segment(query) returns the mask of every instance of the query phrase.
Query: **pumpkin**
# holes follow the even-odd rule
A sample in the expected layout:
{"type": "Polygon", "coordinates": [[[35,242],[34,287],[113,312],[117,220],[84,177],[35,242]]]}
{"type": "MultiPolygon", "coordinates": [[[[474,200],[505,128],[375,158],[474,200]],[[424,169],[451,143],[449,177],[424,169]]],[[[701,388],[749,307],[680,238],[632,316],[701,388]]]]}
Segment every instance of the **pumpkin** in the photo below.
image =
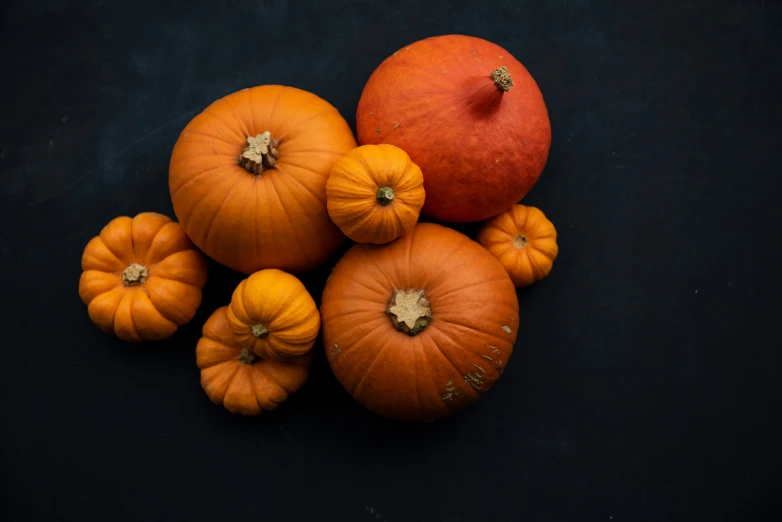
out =
{"type": "Polygon", "coordinates": [[[522,64],[501,47],[482,39],[460,35],[448,35],[421,40],[394,53],[373,72],[364,89],[357,109],[356,126],[360,145],[386,143],[401,147],[423,171],[425,178],[426,202],[422,210],[425,215],[447,222],[469,222],[483,220],[505,211],[525,196],[537,181],[546,163],[551,140],[550,122],[542,95],[535,81],[522,64]]]}
{"type": "Polygon", "coordinates": [[[264,359],[285,360],[305,354],[312,348],[320,328],[320,316],[314,301],[302,283],[294,276],[276,269],[266,269],[253,274],[238,285],[233,294],[227,314],[230,325],[239,345],[250,350],[264,359]]]}
{"type": "Polygon", "coordinates": [[[332,168],[326,186],[328,212],[331,218],[347,237],[357,242],[381,244],[386,243],[410,231],[417,221],[425,196],[421,169],[413,163],[404,151],[391,145],[381,144],[358,147],[336,162],[332,168]]]}
{"type": "Polygon", "coordinates": [[[125,341],[136,342],[158,340],[171,336],[179,327],[192,319],[200,304],[207,277],[206,261],[201,253],[195,249],[180,225],[163,215],[146,211],[132,218],[125,216],[115,218],[104,227],[99,235],[88,242],[82,256],[82,272],[79,284],[79,295],[88,308],[89,317],[100,329],[125,341]]]}
{"type": "Polygon", "coordinates": [[[291,87],[268,85],[243,90],[216,101],[193,119],[184,129],[174,147],[170,161],[169,187],[175,213],[187,233],[202,251],[223,265],[246,274],[265,268],[276,268],[297,272],[320,265],[345,239],[327,215],[325,186],[330,169],[339,158],[356,146],[351,130],[335,108],[316,95],[291,87]]]}
{"type": "Polygon", "coordinates": [[[486,222],[479,231],[477,239],[505,268],[514,284],[518,287],[528,286],[546,277],[550,272],[558,253],[557,232],[554,226],[538,208],[519,204],[486,222]]]}
{"type": "Polygon", "coordinates": [[[227,313],[228,307],[224,306],[216,310],[203,326],[203,336],[198,342],[196,350],[197,365],[201,372],[201,385],[209,397],[215,404],[222,405],[231,412],[246,415],[255,415],[275,409],[292,393],[301,388],[307,379],[312,352],[284,362],[270,360],[261,358],[239,345],[230,327],[227,313]]]}
{"type": "Polygon", "coordinates": [[[518,330],[518,302],[513,284],[500,263],[478,244],[460,233],[433,223],[418,223],[410,233],[386,245],[355,244],[333,269],[324,289],[321,306],[324,345],[328,361],[337,379],[358,402],[375,413],[397,420],[422,421],[440,418],[466,407],[491,388],[504,369],[511,355],[518,330]]]}

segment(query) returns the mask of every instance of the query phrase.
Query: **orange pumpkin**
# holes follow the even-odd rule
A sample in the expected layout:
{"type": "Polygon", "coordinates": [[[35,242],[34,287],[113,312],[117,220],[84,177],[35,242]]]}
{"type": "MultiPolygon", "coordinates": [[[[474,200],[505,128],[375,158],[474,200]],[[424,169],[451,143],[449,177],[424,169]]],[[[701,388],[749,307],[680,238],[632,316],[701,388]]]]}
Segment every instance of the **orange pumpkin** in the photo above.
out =
{"type": "Polygon", "coordinates": [[[101,330],[117,336],[124,341],[137,342],[163,339],[172,335],[178,327],[190,321],[200,305],[203,287],[207,279],[206,261],[201,253],[196,250],[178,223],[163,215],[149,212],[139,214],[133,218],[124,216],[113,219],[100,233],[87,244],[82,257],[82,273],[79,284],[79,295],[88,308],[89,317],[101,330]]]}
{"type": "Polygon", "coordinates": [[[203,336],[198,342],[196,350],[197,365],[201,372],[201,385],[209,397],[215,404],[222,405],[231,412],[246,415],[255,415],[275,409],[292,393],[300,389],[307,380],[311,356],[311,352],[300,357],[284,362],[263,359],[240,346],[234,336],[229,324],[227,312],[228,307],[221,307],[212,314],[203,327],[203,336]]]}
{"type": "Polygon", "coordinates": [[[527,286],[544,278],[550,273],[554,261],[558,255],[557,234],[554,226],[539,209],[530,206],[516,205],[507,211],[486,222],[479,232],[477,239],[504,267],[517,287],[527,286]]]}
{"type": "Polygon", "coordinates": [[[382,144],[358,147],[336,162],[331,171],[326,187],[328,214],[346,236],[356,242],[382,244],[408,233],[417,222],[425,197],[422,170],[411,161],[406,152],[394,146],[382,144]]]}
{"type": "Polygon", "coordinates": [[[277,268],[289,271],[302,271],[321,264],[345,238],[327,216],[325,185],[330,169],[339,158],[356,146],[351,130],[335,108],[315,95],[292,87],[269,85],[242,90],[216,101],[190,122],[182,132],[172,152],[169,174],[169,188],[175,212],[184,229],[198,247],[219,263],[248,274],[264,268],[277,268]]]}
{"type": "Polygon", "coordinates": [[[456,231],[432,223],[418,223],[412,232],[386,245],[357,244],[338,262],[327,282],[322,299],[323,338],[328,361],[337,379],[362,405],[383,416],[406,421],[433,420],[461,410],[486,392],[497,380],[511,355],[518,330],[518,303],[514,287],[503,267],[481,246],[456,231]]]}
{"type": "Polygon", "coordinates": [[[482,39],[459,35],[448,35],[421,40],[394,53],[374,71],[364,89],[357,109],[356,124],[360,144],[388,143],[404,149],[425,175],[426,202],[423,208],[424,214],[448,222],[467,222],[483,220],[505,211],[526,195],[538,179],[546,163],[551,140],[550,122],[542,95],[535,81],[522,64],[501,47],[482,39]]]}
{"type": "Polygon", "coordinates": [[[320,316],[314,301],[304,286],[298,279],[291,275],[276,269],[267,269],[255,273],[240,283],[234,291],[228,311],[228,319],[239,345],[250,350],[264,359],[285,360],[300,356],[310,351],[318,334],[320,327],[320,316]]]}

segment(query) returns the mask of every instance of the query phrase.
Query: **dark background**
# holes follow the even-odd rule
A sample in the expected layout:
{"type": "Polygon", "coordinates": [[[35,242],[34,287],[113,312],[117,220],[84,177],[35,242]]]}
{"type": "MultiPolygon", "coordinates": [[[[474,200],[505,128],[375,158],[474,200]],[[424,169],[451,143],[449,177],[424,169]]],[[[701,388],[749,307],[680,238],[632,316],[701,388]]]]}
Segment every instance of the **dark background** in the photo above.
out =
{"type": "MultiPolygon", "coordinates": [[[[0,13],[0,188],[2,216],[2,509],[2,520],[245,520],[392,521],[771,520],[782,513],[779,413],[781,282],[779,175],[782,170],[782,4],[771,1],[600,1],[596,0],[439,2],[136,0],[132,2],[4,1],[0,13]],[[446,33],[467,33],[497,42],[525,64],[539,83],[551,114],[553,140],[547,169],[524,202],[542,208],[559,229],[560,255],[549,278],[519,294],[522,326],[513,359],[498,386],[467,411],[436,423],[407,426],[375,417],[355,403],[333,378],[319,347],[309,384],[275,412],[247,420],[211,404],[201,388],[193,351],[203,322],[215,308],[227,303],[240,275],[213,264],[197,318],[166,342],[141,347],[125,344],[96,330],[77,294],[82,248],[112,217],[152,210],[173,215],[167,187],[168,158],[176,138],[189,119],[219,97],[256,84],[282,83],[312,91],[334,104],[352,125],[363,83],[386,56],[419,38],[446,33]]],[[[318,301],[331,265],[301,277],[318,301]]]]}

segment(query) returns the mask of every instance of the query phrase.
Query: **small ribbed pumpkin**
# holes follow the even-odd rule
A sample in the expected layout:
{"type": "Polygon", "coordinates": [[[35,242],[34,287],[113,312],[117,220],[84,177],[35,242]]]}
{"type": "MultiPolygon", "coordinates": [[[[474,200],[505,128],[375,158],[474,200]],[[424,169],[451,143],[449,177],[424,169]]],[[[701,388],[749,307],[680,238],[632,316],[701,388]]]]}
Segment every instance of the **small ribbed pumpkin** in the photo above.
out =
{"type": "Polygon", "coordinates": [[[265,359],[284,361],[305,354],[312,348],[320,328],[320,316],[314,301],[304,286],[296,277],[276,269],[267,269],[255,273],[240,283],[234,291],[227,313],[230,326],[240,346],[249,350],[265,359]]]}
{"type": "Polygon", "coordinates": [[[416,224],[425,199],[422,171],[402,149],[388,144],[359,146],[336,162],[332,168],[326,187],[328,212],[331,218],[347,237],[357,242],[379,244],[386,243],[409,232],[416,224]]]}
{"type": "Polygon", "coordinates": [[[117,217],[104,227],[100,234],[87,244],[82,257],[82,273],[79,284],[79,295],[88,308],[89,317],[102,330],[129,342],[160,340],[173,335],[177,328],[192,319],[201,303],[202,289],[207,279],[206,260],[190,241],[179,224],[161,214],[146,212],[132,218],[127,216],[117,217]]]}
{"type": "Polygon", "coordinates": [[[203,336],[198,342],[196,350],[197,365],[201,371],[201,385],[214,404],[222,405],[231,412],[250,416],[275,409],[292,393],[298,390],[307,380],[311,358],[311,352],[285,362],[263,359],[239,345],[228,323],[227,308],[224,306],[215,311],[203,326],[203,336]]]}
{"type": "Polygon", "coordinates": [[[477,239],[504,267],[517,287],[528,286],[544,278],[550,273],[554,261],[558,255],[557,234],[554,226],[538,208],[519,204],[486,222],[478,233],[477,239]]]}

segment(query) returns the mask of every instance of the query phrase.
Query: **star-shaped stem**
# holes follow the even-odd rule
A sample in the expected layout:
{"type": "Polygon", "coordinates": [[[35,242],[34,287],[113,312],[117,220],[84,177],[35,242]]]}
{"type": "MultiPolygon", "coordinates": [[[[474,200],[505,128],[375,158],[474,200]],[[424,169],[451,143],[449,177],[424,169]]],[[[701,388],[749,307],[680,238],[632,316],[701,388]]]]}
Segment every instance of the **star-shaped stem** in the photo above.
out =
{"type": "Polygon", "coordinates": [[[395,290],[391,297],[387,312],[394,328],[401,332],[411,336],[415,336],[426,328],[432,319],[432,314],[429,302],[423,289],[406,289],[404,290],[395,290]]]}
{"type": "Polygon", "coordinates": [[[247,140],[248,145],[243,150],[238,159],[238,164],[246,169],[249,173],[259,174],[265,170],[275,167],[277,160],[280,156],[278,149],[279,142],[272,137],[270,132],[267,131],[254,137],[248,135],[247,140]]]}

